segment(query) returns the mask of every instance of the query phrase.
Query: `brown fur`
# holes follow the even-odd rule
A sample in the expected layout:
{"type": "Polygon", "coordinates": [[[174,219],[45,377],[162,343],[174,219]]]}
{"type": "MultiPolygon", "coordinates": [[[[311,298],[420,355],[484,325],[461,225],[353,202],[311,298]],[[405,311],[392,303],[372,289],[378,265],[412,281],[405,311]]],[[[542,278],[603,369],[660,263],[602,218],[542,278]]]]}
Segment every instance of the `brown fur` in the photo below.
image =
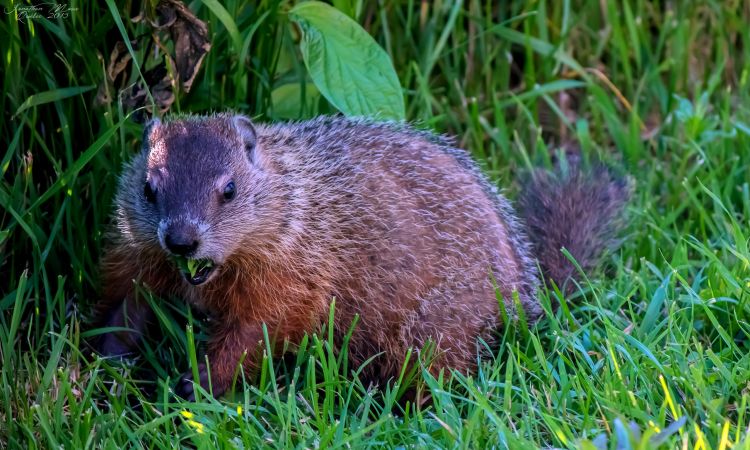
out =
{"type": "MultiPolygon", "coordinates": [[[[134,281],[143,283],[158,295],[175,294],[210,313],[216,324],[208,348],[212,386],[216,396],[228,388],[239,360],[251,371],[258,361],[264,323],[275,342],[296,342],[325,323],[331,301],[336,298],[334,326],[339,342],[357,315],[360,319],[350,340],[349,354],[355,366],[378,354],[366,374],[381,381],[398,375],[409,348],[421,349],[430,340],[436,346],[433,369],[450,368],[466,371],[475,369],[478,337],[491,342],[500,322],[495,285],[512,315],[516,292],[529,322],[537,319],[543,312],[536,299],[537,271],[526,237],[508,202],[485,179],[465,153],[439,137],[398,124],[334,118],[279,125],[253,125],[241,116],[219,115],[207,117],[187,117],[150,125],[145,131],[143,151],[125,169],[117,196],[117,225],[112,246],[104,260],[104,297],[99,309],[109,325],[131,324],[137,333],[115,333],[105,337],[101,352],[109,355],[131,349],[142,332],[148,313],[134,295],[134,281]],[[201,239],[194,258],[211,258],[219,266],[206,282],[195,287],[184,280],[169,260],[163,237],[174,229],[187,230],[201,239]],[[236,199],[221,201],[221,190],[230,178],[237,186],[236,199]],[[157,200],[151,205],[143,194],[146,181],[155,189],[157,200]]],[[[594,261],[596,249],[567,245],[580,229],[572,216],[565,230],[550,245],[564,245],[594,261]]],[[[551,250],[543,252],[543,266],[557,277],[571,275],[554,267],[559,261],[551,250]]],[[[622,204],[610,206],[596,232],[605,229],[622,204]]],[[[181,395],[192,396],[192,380],[189,375],[176,388],[181,395]]],[[[542,218],[532,222],[532,231],[546,227],[542,218]]],[[[207,385],[207,371],[202,366],[200,384],[207,385]]],[[[593,184],[581,188],[606,189],[605,185],[593,184]]],[[[596,210],[585,218],[598,221],[596,210]]]]}
{"type": "Polygon", "coordinates": [[[540,262],[543,274],[558,285],[564,291],[569,293],[575,288],[571,281],[577,269],[559,249],[566,248],[584,272],[592,270],[600,259],[602,252],[616,245],[615,234],[622,224],[622,208],[631,195],[632,187],[628,178],[618,178],[603,166],[597,166],[587,172],[580,169],[574,157],[571,166],[559,168],[554,172],[536,170],[526,184],[518,201],[519,211],[525,222],[534,248],[534,253],[540,262]]]}

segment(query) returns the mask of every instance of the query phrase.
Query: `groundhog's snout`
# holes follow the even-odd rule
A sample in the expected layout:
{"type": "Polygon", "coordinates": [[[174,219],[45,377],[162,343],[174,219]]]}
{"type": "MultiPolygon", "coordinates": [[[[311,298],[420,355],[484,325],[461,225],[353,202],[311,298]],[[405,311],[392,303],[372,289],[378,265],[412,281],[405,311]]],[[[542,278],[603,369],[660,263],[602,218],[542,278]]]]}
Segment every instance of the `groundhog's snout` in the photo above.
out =
{"type": "Polygon", "coordinates": [[[205,226],[200,222],[194,220],[184,221],[162,222],[159,231],[159,236],[166,251],[170,253],[174,262],[187,281],[193,285],[199,285],[208,281],[214,272],[215,264],[212,259],[200,256],[201,238],[201,232],[205,230],[205,226]]]}
{"type": "Polygon", "coordinates": [[[164,243],[168,251],[177,256],[190,257],[194,255],[200,244],[199,234],[197,229],[190,224],[180,223],[169,225],[165,232],[164,239],[164,243]]]}

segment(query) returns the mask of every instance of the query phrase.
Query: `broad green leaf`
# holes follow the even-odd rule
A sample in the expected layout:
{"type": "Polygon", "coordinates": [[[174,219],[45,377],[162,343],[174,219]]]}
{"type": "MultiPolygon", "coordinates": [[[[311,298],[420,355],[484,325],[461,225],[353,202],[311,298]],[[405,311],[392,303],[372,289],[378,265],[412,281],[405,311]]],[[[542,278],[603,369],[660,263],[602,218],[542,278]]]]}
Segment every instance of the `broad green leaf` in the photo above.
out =
{"type": "Polygon", "coordinates": [[[290,12],[290,18],[297,23],[302,31],[301,49],[304,61],[315,84],[326,99],[338,109],[348,116],[374,116],[382,118],[403,120],[405,116],[405,109],[401,85],[388,55],[367,32],[348,16],[329,5],[316,1],[311,1],[297,4],[290,12]]]}
{"type": "Polygon", "coordinates": [[[299,83],[285,84],[274,89],[271,95],[273,108],[272,106],[271,116],[275,119],[304,119],[311,118],[317,115],[318,111],[317,105],[320,98],[320,93],[314,83],[305,83],[304,104],[303,109],[303,98],[302,87],[299,83]]]}

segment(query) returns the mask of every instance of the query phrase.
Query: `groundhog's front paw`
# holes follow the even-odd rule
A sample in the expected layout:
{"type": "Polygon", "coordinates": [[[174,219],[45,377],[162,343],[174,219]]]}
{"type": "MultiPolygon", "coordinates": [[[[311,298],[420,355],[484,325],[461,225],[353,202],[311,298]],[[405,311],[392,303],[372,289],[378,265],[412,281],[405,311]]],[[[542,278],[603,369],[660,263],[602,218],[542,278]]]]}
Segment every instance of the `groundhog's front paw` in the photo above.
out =
{"type": "MultiPolygon", "coordinates": [[[[226,391],[226,387],[214,377],[209,390],[209,378],[208,369],[205,363],[199,363],[198,367],[199,385],[205,390],[212,393],[214,397],[218,397],[226,391]]],[[[175,394],[189,401],[195,401],[195,384],[192,369],[181,376],[175,388],[175,394]]]]}

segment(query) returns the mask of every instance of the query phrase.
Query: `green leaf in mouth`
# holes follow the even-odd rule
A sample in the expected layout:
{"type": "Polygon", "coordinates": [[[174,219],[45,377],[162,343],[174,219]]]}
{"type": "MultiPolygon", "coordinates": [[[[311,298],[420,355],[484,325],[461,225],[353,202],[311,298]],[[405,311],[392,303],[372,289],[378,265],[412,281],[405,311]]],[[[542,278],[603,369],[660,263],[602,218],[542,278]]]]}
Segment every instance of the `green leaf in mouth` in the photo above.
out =
{"type": "Polygon", "coordinates": [[[213,266],[213,262],[209,259],[194,259],[182,257],[174,257],[176,264],[181,271],[185,273],[189,273],[191,277],[195,277],[198,272],[205,268],[209,268],[213,266]]]}

